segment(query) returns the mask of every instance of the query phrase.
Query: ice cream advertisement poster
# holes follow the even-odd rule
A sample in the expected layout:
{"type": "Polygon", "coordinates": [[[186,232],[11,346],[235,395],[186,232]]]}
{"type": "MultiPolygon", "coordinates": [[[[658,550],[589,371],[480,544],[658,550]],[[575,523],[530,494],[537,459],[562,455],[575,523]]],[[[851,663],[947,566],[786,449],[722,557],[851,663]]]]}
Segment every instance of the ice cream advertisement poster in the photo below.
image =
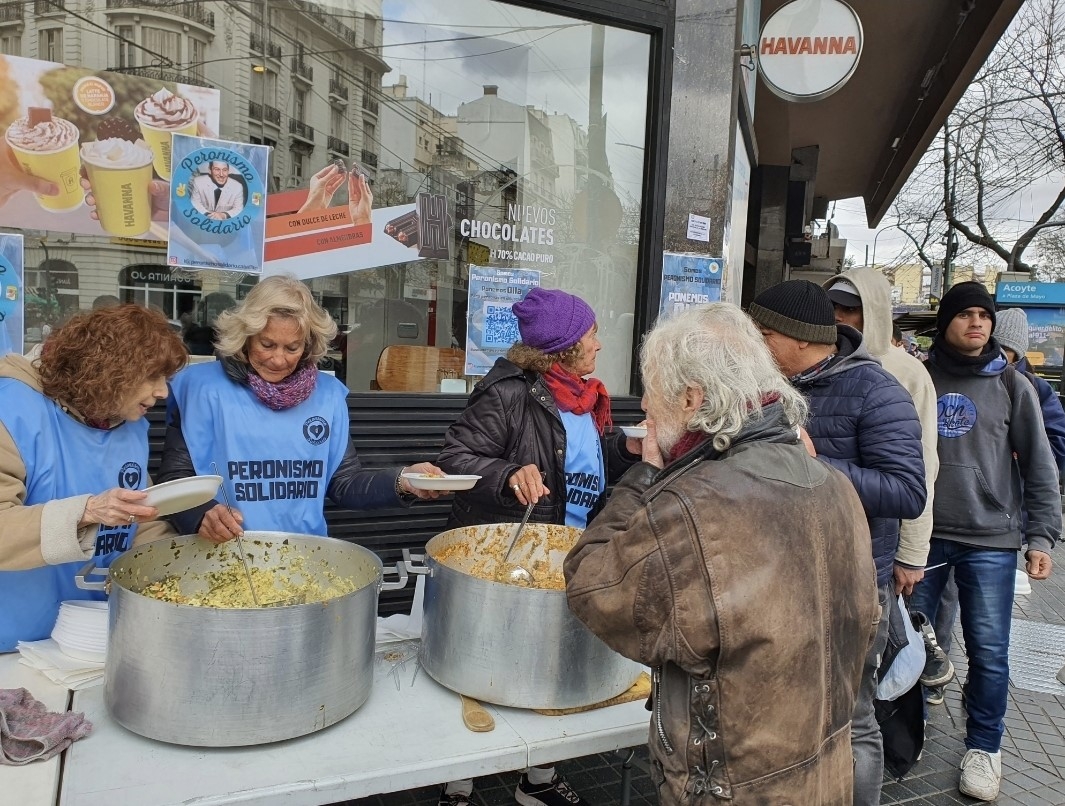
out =
{"type": "Polygon", "coordinates": [[[418,193],[413,204],[377,207],[367,173],[358,163],[335,159],[312,175],[307,188],[271,194],[267,214],[265,274],[290,273],[305,279],[428,259],[450,259],[454,227],[446,195],[426,192],[418,193]]]}
{"type": "Polygon", "coordinates": [[[167,264],[173,268],[227,270],[255,274],[262,273],[267,199],[266,182],[270,147],[175,134],[173,138],[173,171],[169,209],[170,222],[167,264]]]}
{"type": "Polygon", "coordinates": [[[9,352],[23,353],[24,347],[24,309],[25,305],[23,275],[23,236],[15,234],[0,234],[0,356],[9,352]]]}
{"type": "Polygon", "coordinates": [[[175,133],[213,135],[219,127],[220,92],[209,88],[11,56],[0,56],[0,126],[4,133],[0,146],[5,152],[0,162],[0,226],[161,241],[166,237],[172,160],[170,139],[175,133]]]}
{"type": "Polygon", "coordinates": [[[715,302],[720,300],[724,260],[720,258],[707,257],[703,255],[665,252],[663,256],[661,298],[659,315],[663,318],[693,305],[715,302]]]}
{"type": "Polygon", "coordinates": [[[541,275],[540,271],[476,266],[470,265],[469,270],[469,283],[465,375],[470,376],[485,376],[499,357],[504,356],[512,345],[520,339],[517,320],[510,307],[524,298],[531,288],[540,286],[541,275]]]}

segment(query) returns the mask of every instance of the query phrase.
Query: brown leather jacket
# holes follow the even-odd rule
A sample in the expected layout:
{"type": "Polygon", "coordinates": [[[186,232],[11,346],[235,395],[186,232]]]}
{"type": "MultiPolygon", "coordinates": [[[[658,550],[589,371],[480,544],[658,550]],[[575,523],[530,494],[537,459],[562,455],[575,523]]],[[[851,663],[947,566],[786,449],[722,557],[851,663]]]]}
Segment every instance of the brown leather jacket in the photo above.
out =
{"type": "Polygon", "coordinates": [[[574,613],[617,652],[651,666],[655,683],[649,745],[661,804],[792,804],[798,806],[852,803],[852,765],[849,728],[866,653],[880,616],[867,522],[853,485],[840,472],[808,456],[776,404],[766,408],[766,418],[745,429],[724,455],[705,443],[662,471],[641,462],[624,476],[603,511],[588,528],[565,562],[569,604],[574,613]]]}

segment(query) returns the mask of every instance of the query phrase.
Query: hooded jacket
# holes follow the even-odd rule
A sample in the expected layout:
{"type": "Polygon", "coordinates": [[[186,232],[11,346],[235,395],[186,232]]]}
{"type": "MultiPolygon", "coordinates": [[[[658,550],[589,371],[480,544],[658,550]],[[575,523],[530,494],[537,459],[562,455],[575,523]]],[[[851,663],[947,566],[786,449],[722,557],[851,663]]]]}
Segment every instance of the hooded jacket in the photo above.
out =
{"type": "MultiPolygon", "coordinates": [[[[86,560],[92,557],[98,524],[91,524],[79,529],[78,524],[84,512],[90,493],[76,494],[40,505],[25,506],[28,480],[35,469],[26,467],[13,439],[4,425],[0,423],[0,566],[0,571],[23,570],[86,560]]],[[[0,359],[0,378],[23,384],[37,392],[42,392],[37,371],[31,362],[18,354],[9,354],[0,359]]],[[[175,534],[165,522],[139,523],[133,542],[137,545],[175,534]]],[[[84,417],[72,407],[63,404],[63,410],[72,418],[84,424],[84,417]]]]}
{"type": "Polygon", "coordinates": [[[917,518],[925,508],[926,490],[920,424],[910,394],[866,351],[861,333],[842,324],[838,328],[837,353],[823,370],[814,375],[792,382],[809,400],[810,414],[806,427],[820,459],[842,471],[853,483],[869,521],[873,556],[877,569],[879,585],[884,586],[891,580],[899,538],[899,520],[917,518]]]}
{"type": "Polygon", "coordinates": [[[917,518],[902,521],[895,561],[910,568],[923,568],[926,563],[931,534],[935,479],[938,471],[935,389],[921,361],[891,344],[892,327],[891,287],[883,273],[872,267],[860,267],[835,276],[822,285],[827,290],[838,280],[845,280],[856,288],[862,300],[863,327],[862,335],[867,351],[910,393],[920,421],[922,450],[925,469],[926,501],[924,509],[917,518]]]}
{"type": "Polygon", "coordinates": [[[984,353],[988,360],[978,363],[955,360],[938,337],[925,364],[938,394],[939,471],[932,536],[979,548],[1019,550],[1022,537],[1022,510],[1027,513],[1027,537],[1029,548],[1049,553],[1061,535],[1062,516],[1056,464],[1044,430],[1036,390],[1021,374],[1009,367],[993,337],[984,353]]]}
{"type": "Polygon", "coordinates": [[[651,770],[661,804],[793,804],[807,806],[851,804],[852,792],[850,725],[866,654],[880,616],[866,521],[853,485],[841,473],[807,455],[778,403],[742,430],[723,454],[706,442],[661,470],[643,462],[635,465],[616,486],[602,513],[590,524],[564,563],[570,609],[613,650],[652,667],[651,770]]]}

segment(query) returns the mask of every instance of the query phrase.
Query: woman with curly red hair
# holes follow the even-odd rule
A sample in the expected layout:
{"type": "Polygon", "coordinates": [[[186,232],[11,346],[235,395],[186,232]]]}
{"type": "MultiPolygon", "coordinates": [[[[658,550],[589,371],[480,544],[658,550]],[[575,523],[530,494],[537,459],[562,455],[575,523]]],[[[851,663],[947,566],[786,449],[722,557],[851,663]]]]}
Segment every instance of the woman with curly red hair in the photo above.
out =
{"type": "Polygon", "coordinates": [[[36,363],[11,353],[0,360],[0,652],[13,651],[18,641],[45,639],[51,633],[61,600],[99,597],[74,586],[74,574],[90,556],[102,567],[134,545],[174,533],[164,522],[153,522],[159,511],[144,503],[148,461],[147,410],[167,395],[167,379],[187,363],[185,347],[162,314],[136,305],[122,305],[78,315],[51,333],[36,363]]]}

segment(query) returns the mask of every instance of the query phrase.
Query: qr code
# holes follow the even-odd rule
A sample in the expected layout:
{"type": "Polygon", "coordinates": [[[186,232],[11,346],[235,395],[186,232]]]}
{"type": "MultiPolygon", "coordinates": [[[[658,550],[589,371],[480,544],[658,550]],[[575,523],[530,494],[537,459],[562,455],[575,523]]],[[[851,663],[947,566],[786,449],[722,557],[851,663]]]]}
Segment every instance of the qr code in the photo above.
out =
{"type": "Polygon", "coordinates": [[[508,348],[520,338],[517,321],[509,305],[484,304],[483,311],[482,346],[486,348],[508,348]]]}

